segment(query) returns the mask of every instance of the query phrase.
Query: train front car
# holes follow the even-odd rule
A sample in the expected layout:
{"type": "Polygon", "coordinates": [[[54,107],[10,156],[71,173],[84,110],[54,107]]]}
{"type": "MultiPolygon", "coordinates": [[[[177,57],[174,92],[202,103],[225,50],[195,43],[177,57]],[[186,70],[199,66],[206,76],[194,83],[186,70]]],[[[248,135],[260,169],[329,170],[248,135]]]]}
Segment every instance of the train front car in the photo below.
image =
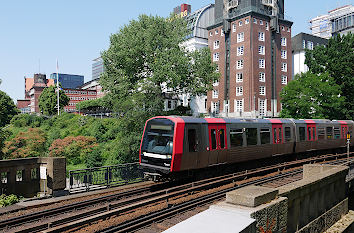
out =
{"type": "Polygon", "coordinates": [[[144,171],[144,175],[154,180],[160,180],[158,179],[168,178],[171,172],[179,170],[183,148],[184,122],[182,119],[175,117],[155,117],[147,120],[141,142],[139,157],[140,164],[144,171]]]}

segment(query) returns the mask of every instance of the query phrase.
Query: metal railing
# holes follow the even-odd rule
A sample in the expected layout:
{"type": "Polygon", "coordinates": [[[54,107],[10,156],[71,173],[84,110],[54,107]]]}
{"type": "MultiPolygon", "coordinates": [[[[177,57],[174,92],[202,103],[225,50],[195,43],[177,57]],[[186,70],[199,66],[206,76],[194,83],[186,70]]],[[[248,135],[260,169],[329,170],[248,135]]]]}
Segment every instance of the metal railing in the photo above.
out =
{"type": "Polygon", "coordinates": [[[96,189],[108,188],[109,187],[123,185],[133,183],[140,182],[144,180],[143,172],[139,166],[139,163],[129,163],[125,164],[121,164],[112,166],[107,166],[84,169],[74,170],[69,171],[69,191],[71,192],[88,191],[96,189]]]}

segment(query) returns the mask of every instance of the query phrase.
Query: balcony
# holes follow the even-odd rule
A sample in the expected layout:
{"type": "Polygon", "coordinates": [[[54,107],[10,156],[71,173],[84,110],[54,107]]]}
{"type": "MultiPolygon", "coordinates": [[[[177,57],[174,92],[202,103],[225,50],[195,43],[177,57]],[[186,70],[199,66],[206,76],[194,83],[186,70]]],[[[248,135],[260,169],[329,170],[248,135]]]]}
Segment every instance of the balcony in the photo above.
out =
{"type": "Polygon", "coordinates": [[[266,6],[272,7],[273,8],[277,7],[277,0],[262,0],[262,4],[266,6]]]}
{"type": "Polygon", "coordinates": [[[227,10],[227,11],[234,8],[238,7],[239,3],[239,1],[237,0],[230,0],[232,1],[228,0],[224,0],[224,4],[227,10]]]}

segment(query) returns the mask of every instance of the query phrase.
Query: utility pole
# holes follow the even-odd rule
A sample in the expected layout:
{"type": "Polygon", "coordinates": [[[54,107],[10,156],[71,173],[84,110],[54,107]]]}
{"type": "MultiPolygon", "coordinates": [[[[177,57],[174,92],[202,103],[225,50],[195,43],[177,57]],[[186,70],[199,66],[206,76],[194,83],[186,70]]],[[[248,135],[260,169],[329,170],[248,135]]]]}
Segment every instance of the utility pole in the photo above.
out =
{"type": "Polygon", "coordinates": [[[57,106],[58,116],[60,115],[60,111],[59,98],[59,80],[58,76],[59,76],[58,68],[59,70],[58,65],[58,59],[57,61],[57,68],[56,66],[57,70],[57,106]]]}

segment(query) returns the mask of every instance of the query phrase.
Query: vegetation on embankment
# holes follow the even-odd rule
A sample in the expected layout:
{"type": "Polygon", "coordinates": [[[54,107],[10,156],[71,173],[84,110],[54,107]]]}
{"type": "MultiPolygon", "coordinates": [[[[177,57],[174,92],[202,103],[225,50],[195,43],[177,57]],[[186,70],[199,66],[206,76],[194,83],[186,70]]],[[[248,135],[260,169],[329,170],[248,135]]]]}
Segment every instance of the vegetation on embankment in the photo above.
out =
{"type": "Polygon", "coordinates": [[[2,159],[7,159],[46,156],[62,156],[67,157],[68,168],[80,168],[138,161],[138,152],[142,131],[144,126],[143,121],[139,122],[134,122],[124,118],[108,118],[102,119],[77,115],[73,114],[63,113],[62,115],[49,118],[47,117],[25,114],[15,116],[11,121],[11,125],[6,130],[7,135],[2,152],[2,159]],[[130,127],[130,131],[126,130],[130,127]]]}

